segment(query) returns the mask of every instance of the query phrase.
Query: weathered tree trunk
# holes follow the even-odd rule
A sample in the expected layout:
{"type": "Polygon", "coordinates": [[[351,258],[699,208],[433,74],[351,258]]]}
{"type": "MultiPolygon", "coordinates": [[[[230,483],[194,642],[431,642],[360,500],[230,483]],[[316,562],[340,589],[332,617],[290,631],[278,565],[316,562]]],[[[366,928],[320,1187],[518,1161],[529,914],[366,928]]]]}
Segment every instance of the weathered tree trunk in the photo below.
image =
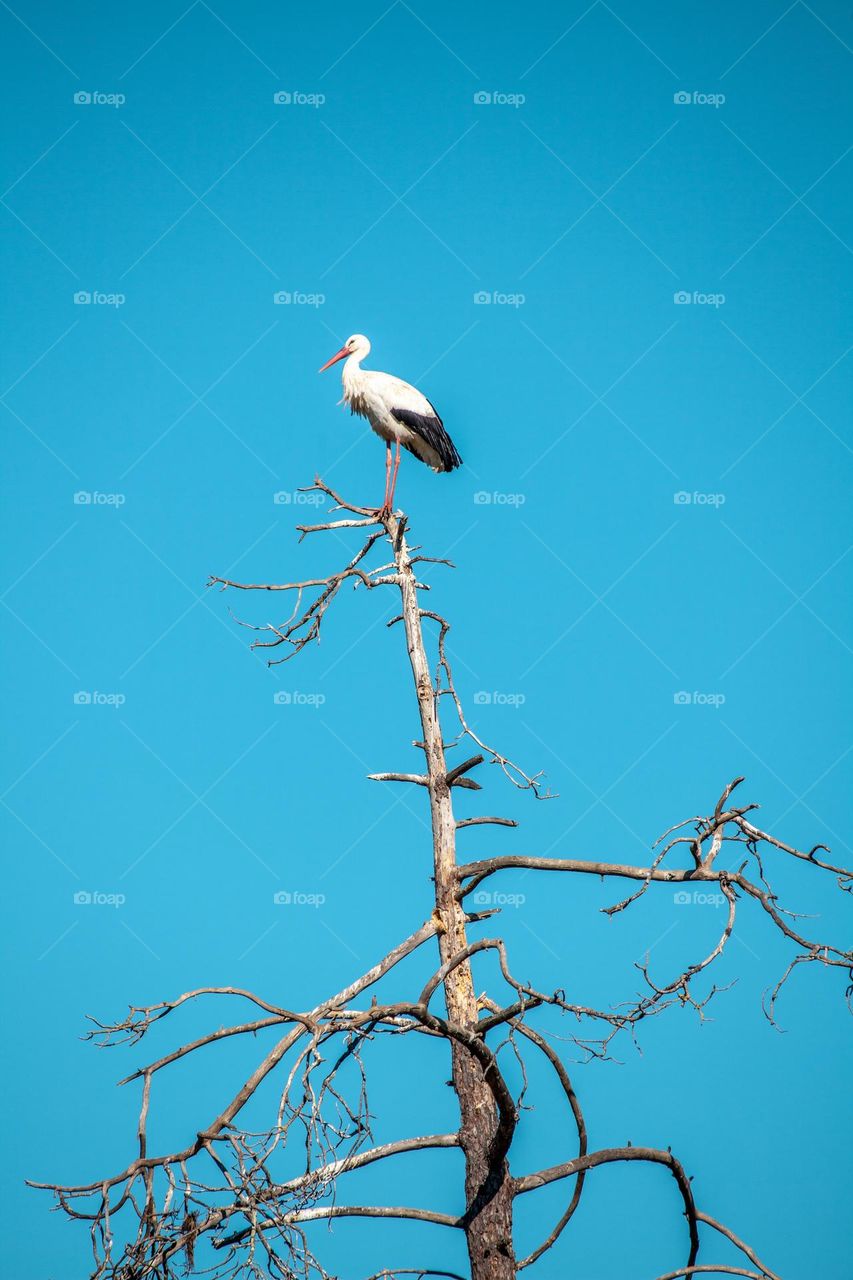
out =
{"type": "MultiPolygon", "coordinates": [[[[502,1159],[497,1169],[491,1169],[489,1156],[497,1126],[495,1102],[481,1066],[463,1045],[454,1042],[451,1047],[453,1084],[460,1106],[460,1139],[466,1162],[466,1203],[465,1230],[473,1280],[514,1280],[516,1272],[512,1230],[512,1188],[507,1162],[502,1159]]],[[[443,927],[438,939],[442,964],[467,947],[465,911],[456,896],[456,827],[438,707],[439,699],[428,664],[424,644],[415,577],[403,531],[397,527],[394,540],[408,650],[419,707],[429,788],[434,857],[435,905],[443,927]]],[[[475,1029],[479,1016],[469,960],[456,965],[444,982],[448,1019],[467,1029],[475,1029]]]]}

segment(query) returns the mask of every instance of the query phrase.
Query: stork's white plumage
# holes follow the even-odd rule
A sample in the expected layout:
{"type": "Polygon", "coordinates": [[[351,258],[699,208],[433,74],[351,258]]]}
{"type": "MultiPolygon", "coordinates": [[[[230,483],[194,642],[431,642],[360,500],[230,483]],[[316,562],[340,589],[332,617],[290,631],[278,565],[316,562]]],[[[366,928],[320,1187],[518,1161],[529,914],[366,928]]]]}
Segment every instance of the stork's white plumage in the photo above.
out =
{"type": "Polygon", "coordinates": [[[386,475],[385,494],[380,513],[385,519],[391,513],[402,446],[437,472],[448,472],[461,465],[462,461],[435,408],[423,394],[410,384],[390,374],[361,368],[361,362],[370,352],[371,344],[364,335],[356,334],[351,336],[340,350],[320,368],[320,373],[341,359],[345,361],[342,373],[343,400],[353,412],[367,419],[373,429],[386,443],[386,475]],[[391,444],[396,444],[396,454],[392,473],[391,444]]]}

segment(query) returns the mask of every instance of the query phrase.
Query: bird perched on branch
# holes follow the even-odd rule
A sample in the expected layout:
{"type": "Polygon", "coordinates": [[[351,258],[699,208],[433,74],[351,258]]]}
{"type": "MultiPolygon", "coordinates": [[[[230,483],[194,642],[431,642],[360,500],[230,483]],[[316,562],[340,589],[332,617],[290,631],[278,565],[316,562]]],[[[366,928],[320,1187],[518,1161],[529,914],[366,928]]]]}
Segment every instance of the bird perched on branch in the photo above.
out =
{"type": "Polygon", "coordinates": [[[368,420],[372,428],[386,443],[386,478],[383,504],[378,513],[384,519],[391,514],[402,446],[437,472],[449,472],[461,465],[462,461],[435,408],[422,393],[405,381],[384,372],[361,369],[361,362],[370,352],[371,344],[363,334],[355,334],[320,368],[321,373],[340,360],[345,360],[342,372],[343,400],[351,410],[368,420]],[[392,444],[396,444],[396,454],[392,468],[392,444]]]}

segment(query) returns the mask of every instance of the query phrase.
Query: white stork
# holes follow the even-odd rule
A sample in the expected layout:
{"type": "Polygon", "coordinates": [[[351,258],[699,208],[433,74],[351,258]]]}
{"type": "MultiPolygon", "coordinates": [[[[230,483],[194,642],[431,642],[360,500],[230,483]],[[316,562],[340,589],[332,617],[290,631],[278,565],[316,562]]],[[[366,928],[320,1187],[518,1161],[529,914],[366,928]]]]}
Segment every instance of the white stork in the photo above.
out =
{"type": "Polygon", "coordinates": [[[386,476],[384,501],[378,513],[384,519],[391,514],[402,446],[437,472],[449,472],[461,465],[462,461],[435,408],[422,393],[405,381],[384,372],[360,369],[361,362],[370,352],[371,344],[365,335],[355,334],[320,368],[322,372],[338,361],[345,360],[342,372],[343,400],[351,410],[368,420],[372,428],[386,443],[386,476]],[[391,446],[396,442],[396,455],[392,471],[391,446]]]}

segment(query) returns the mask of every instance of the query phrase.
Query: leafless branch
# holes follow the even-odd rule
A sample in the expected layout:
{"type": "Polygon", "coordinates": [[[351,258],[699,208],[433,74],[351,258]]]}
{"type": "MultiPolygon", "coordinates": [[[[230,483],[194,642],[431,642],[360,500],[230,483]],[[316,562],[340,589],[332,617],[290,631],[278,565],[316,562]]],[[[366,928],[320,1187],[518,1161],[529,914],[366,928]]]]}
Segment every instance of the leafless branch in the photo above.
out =
{"type": "Polygon", "coordinates": [[[605,1164],[624,1161],[640,1161],[660,1164],[669,1169],[677,1185],[684,1204],[684,1212],[688,1222],[689,1240],[688,1268],[693,1265],[699,1248],[699,1239],[695,1204],[690,1182],[680,1162],[669,1152],[652,1148],[627,1146],[620,1148],[609,1148],[580,1156],[571,1161],[515,1179],[516,1194],[524,1194],[556,1181],[605,1164]]]}
{"type": "Polygon", "coordinates": [[[501,870],[522,869],[593,875],[639,881],[641,889],[604,911],[608,916],[623,911],[644,894],[652,883],[694,887],[716,885],[729,903],[729,920],[719,944],[704,961],[688,967],[676,981],[660,988],[653,984],[644,965],[639,968],[658,999],[679,992],[683,1000],[702,1010],[688,994],[689,981],[720,955],[733,927],[737,890],[757,902],[779,931],[801,949],[765,1001],[765,1012],[773,1024],[778,995],[795,968],[802,964],[814,963],[846,969],[853,977],[853,951],[844,950],[824,940],[808,939],[789,922],[793,915],[781,907],[765,876],[759,848],[762,843],[836,875],[843,889],[853,877],[853,872],[815,858],[813,848],[807,855],[763,831],[743,816],[758,806],[726,807],[729,797],[743,779],[737,778],[724,789],[712,815],[683,821],[670,828],[654,844],[653,849],[692,821],[695,827],[695,836],[673,836],[646,867],[600,860],[560,859],[522,855],[501,855],[458,866],[459,901],[473,893],[484,880],[501,870]],[[727,843],[744,844],[757,863],[762,884],[756,884],[744,874],[746,861],[735,870],[722,870],[714,864],[727,843]],[[692,865],[686,868],[663,867],[663,859],[680,844],[688,845],[692,865]],[[735,835],[726,835],[727,826],[734,829],[735,835]]]}

